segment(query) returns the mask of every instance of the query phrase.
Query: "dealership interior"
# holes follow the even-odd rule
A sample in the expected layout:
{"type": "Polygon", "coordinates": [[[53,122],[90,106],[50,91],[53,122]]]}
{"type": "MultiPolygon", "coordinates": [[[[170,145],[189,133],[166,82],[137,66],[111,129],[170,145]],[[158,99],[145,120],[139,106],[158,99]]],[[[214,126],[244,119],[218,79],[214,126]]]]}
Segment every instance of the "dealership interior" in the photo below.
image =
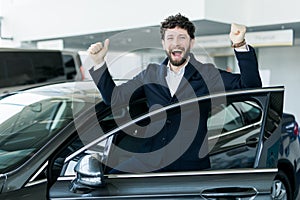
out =
{"type": "Polygon", "coordinates": [[[79,52],[83,65],[87,71],[91,64],[86,51],[91,44],[110,38],[110,54],[108,59],[111,63],[112,74],[118,78],[130,78],[150,62],[161,62],[165,55],[162,50],[159,32],[160,22],[169,15],[180,13],[188,17],[196,24],[196,44],[193,51],[202,62],[212,62],[219,68],[235,72],[239,71],[233,50],[230,46],[229,34],[231,23],[245,24],[247,28],[246,41],[255,48],[257,55],[263,86],[267,87],[283,85],[285,89],[284,111],[294,114],[297,120],[300,121],[300,108],[297,104],[300,84],[300,13],[297,9],[300,5],[298,0],[289,0],[275,3],[269,0],[246,0],[242,1],[232,0],[221,1],[215,0],[159,1],[155,0],[148,2],[135,0],[123,1],[104,1],[90,0],[86,2],[78,0],[46,0],[42,1],[34,0],[0,0],[0,47],[27,48],[65,49],[79,52]],[[130,66],[120,68],[120,63],[130,66]]]}

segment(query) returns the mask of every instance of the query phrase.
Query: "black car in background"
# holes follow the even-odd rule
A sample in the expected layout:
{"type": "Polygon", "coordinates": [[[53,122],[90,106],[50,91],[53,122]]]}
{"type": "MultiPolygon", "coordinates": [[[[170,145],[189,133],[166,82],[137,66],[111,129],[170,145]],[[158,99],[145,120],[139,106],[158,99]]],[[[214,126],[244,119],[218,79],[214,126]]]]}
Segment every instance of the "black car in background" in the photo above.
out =
{"type": "Polygon", "coordinates": [[[7,93],[26,88],[44,84],[47,83],[52,83],[66,81],[80,81],[84,79],[82,64],[79,55],[76,51],[66,50],[29,49],[15,48],[0,48],[0,93],[7,93]]]}
{"type": "Polygon", "coordinates": [[[283,113],[282,124],[282,132],[280,144],[278,166],[279,172],[276,178],[282,182],[276,184],[282,184],[285,188],[286,193],[295,198],[293,199],[300,199],[299,189],[300,185],[300,168],[299,164],[300,164],[299,156],[300,148],[300,144],[299,127],[294,115],[287,113],[283,113]]]}
{"type": "Polygon", "coordinates": [[[0,199],[265,199],[293,199],[292,194],[298,194],[299,189],[298,176],[299,171],[298,162],[299,137],[294,132],[295,120],[282,114],[284,88],[280,87],[242,90],[221,93],[190,99],[151,111],[150,112],[145,99],[139,99],[126,105],[120,105],[116,108],[111,108],[104,104],[93,82],[72,82],[39,87],[4,96],[0,100],[0,199]],[[211,168],[206,170],[161,172],[149,171],[141,173],[130,173],[112,174],[111,170],[116,166],[136,153],[146,127],[154,123],[164,121],[167,113],[171,115],[176,114],[179,110],[193,111],[197,105],[201,106],[211,105],[211,112],[207,123],[208,127],[208,143],[211,168]]]}

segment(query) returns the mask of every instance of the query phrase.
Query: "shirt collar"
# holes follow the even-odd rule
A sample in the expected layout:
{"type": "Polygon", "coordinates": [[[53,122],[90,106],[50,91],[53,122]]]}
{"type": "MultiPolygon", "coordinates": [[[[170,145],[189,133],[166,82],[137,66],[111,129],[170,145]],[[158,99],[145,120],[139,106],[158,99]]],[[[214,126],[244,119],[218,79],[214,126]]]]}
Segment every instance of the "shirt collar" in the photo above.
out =
{"type": "Polygon", "coordinates": [[[185,69],[185,68],[189,62],[190,58],[190,56],[188,56],[185,63],[179,71],[178,73],[175,72],[171,70],[170,63],[170,59],[168,62],[167,67],[168,73],[172,73],[178,75],[182,75],[184,73],[185,69]]]}

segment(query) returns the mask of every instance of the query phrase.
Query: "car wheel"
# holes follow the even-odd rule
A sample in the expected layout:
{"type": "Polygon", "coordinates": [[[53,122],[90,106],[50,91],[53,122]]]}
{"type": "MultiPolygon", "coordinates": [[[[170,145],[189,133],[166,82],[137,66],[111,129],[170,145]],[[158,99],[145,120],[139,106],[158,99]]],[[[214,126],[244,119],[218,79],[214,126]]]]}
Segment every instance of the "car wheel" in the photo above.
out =
{"type": "Polygon", "coordinates": [[[273,182],[272,191],[272,199],[277,200],[292,200],[292,192],[291,185],[287,176],[284,172],[280,170],[276,176],[273,182]]]}

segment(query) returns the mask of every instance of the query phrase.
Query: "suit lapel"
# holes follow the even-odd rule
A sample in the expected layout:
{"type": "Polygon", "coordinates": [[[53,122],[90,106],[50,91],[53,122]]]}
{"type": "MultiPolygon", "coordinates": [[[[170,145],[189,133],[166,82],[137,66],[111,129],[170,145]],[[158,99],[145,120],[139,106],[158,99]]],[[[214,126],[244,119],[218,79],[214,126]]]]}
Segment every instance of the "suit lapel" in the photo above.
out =
{"type": "Polygon", "coordinates": [[[162,89],[163,94],[166,95],[167,98],[170,99],[172,98],[171,95],[168,85],[166,81],[167,71],[167,66],[166,66],[168,62],[168,59],[165,59],[163,63],[162,62],[161,67],[160,76],[157,78],[159,79],[158,82],[160,85],[162,89]]]}
{"type": "MultiPolygon", "coordinates": [[[[185,88],[187,84],[191,84],[189,82],[190,79],[196,71],[195,66],[194,68],[192,64],[191,65],[191,60],[185,68],[185,70],[183,78],[182,78],[178,88],[175,94],[176,96],[176,94],[180,94],[183,89],[184,91],[184,87],[185,88]]],[[[194,59],[192,58],[192,56],[190,60],[194,59]]]]}
{"type": "MultiPolygon", "coordinates": [[[[189,82],[190,79],[197,70],[195,70],[197,69],[193,66],[197,64],[197,62],[195,59],[193,54],[190,54],[190,60],[188,64],[185,68],[185,70],[183,78],[181,80],[177,90],[175,93],[175,95],[180,94],[182,90],[186,87],[187,84],[191,84],[189,82]]],[[[172,98],[170,92],[169,88],[166,81],[167,71],[168,58],[167,58],[162,62],[161,66],[160,77],[163,77],[158,79],[161,79],[159,80],[158,80],[162,88],[163,93],[170,99],[172,98]]]]}

